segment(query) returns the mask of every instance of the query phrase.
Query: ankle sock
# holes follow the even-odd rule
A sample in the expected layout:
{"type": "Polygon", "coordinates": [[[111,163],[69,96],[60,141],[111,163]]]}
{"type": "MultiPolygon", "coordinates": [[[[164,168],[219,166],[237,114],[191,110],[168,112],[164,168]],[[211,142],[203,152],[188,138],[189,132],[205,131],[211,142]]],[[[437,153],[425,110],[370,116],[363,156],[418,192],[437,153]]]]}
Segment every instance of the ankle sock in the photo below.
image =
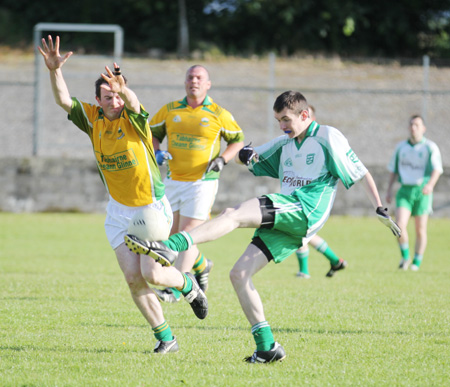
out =
{"type": "Polygon", "coordinates": [[[183,231],[181,232],[173,235],[167,240],[163,241],[163,242],[169,249],[180,252],[180,251],[184,251],[189,249],[189,247],[193,245],[193,242],[191,237],[187,232],[183,231]]]}
{"type": "Polygon", "coordinates": [[[162,324],[154,328],[152,328],[154,335],[155,338],[159,341],[169,341],[173,340],[173,336],[170,327],[166,321],[165,320],[162,324]]]}
{"type": "Polygon", "coordinates": [[[267,321],[263,321],[252,326],[251,331],[255,341],[258,351],[268,351],[273,348],[274,343],[275,343],[272,331],[270,326],[267,321]]]}

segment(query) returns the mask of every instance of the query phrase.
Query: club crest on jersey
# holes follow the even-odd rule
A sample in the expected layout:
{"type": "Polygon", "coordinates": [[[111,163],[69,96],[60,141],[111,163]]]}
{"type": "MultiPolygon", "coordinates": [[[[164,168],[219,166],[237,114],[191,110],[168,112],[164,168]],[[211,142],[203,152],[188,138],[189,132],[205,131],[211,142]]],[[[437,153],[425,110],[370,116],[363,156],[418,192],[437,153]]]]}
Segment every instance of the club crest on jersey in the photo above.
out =
{"type": "Polygon", "coordinates": [[[205,117],[201,119],[200,126],[205,127],[209,126],[209,119],[205,117]]]}
{"type": "Polygon", "coordinates": [[[124,136],[124,134],[121,128],[120,127],[118,131],[119,137],[116,139],[118,140],[122,139],[124,136]]]}
{"type": "Polygon", "coordinates": [[[288,158],[284,163],[285,166],[288,167],[292,167],[293,165],[291,158],[288,158]]]}
{"type": "Polygon", "coordinates": [[[315,153],[310,153],[312,154],[307,154],[306,159],[306,163],[307,165],[311,165],[314,161],[315,155],[315,153]]]}
{"type": "Polygon", "coordinates": [[[173,118],[173,122],[177,122],[175,123],[181,122],[181,117],[178,115],[177,115],[173,118]]]}

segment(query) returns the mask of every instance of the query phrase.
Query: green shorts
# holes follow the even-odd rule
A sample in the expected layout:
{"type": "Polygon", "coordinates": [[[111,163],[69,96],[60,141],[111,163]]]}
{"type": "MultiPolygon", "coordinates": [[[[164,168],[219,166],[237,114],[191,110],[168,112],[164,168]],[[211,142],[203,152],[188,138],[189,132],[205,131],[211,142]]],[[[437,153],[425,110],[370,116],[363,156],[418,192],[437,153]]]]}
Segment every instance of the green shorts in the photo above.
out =
{"type": "Polygon", "coordinates": [[[297,198],[293,196],[280,194],[264,195],[272,201],[275,212],[274,224],[272,228],[259,228],[255,231],[254,238],[259,237],[263,242],[272,255],[275,263],[280,263],[296,251],[302,244],[302,239],[306,236],[308,225],[307,219],[303,211],[303,207],[297,198]]]}
{"type": "Polygon", "coordinates": [[[403,185],[398,191],[396,195],[396,203],[397,207],[402,207],[407,209],[410,211],[412,216],[428,215],[432,213],[433,194],[425,195],[422,192],[423,186],[411,186],[403,185]]]}

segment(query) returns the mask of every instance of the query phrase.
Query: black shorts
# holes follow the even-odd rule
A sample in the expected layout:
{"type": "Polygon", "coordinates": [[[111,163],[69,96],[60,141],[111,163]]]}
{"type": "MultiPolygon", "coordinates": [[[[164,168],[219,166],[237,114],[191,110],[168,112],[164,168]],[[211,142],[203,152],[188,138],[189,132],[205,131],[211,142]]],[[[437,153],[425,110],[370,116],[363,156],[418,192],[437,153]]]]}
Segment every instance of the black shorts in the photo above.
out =
{"type": "MultiPolygon", "coordinates": [[[[260,202],[260,206],[262,217],[262,222],[260,228],[267,228],[269,229],[273,227],[275,218],[275,210],[272,202],[267,196],[262,196],[257,198],[260,202]]],[[[269,262],[274,259],[272,254],[260,237],[257,236],[253,238],[251,243],[260,249],[266,257],[269,262]]]]}
{"type": "Polygon", "coordinates": [[[262,220],[260,228],[269,228],[267,229],[273,228],[275,219],[275,208],[274,208],[272,200],[270,199],[266,196],[260,196],[262,197],[258,197],[258,199],[260,203],[260,207],[262,216],[262,220]]]}

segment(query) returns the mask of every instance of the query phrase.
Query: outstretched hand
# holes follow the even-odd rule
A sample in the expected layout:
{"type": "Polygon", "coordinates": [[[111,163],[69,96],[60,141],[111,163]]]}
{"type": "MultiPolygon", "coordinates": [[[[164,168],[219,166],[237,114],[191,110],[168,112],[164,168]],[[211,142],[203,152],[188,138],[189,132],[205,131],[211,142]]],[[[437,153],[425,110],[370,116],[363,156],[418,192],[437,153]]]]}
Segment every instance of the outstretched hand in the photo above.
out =
{"type": "Polygon", "coordinates": [[[106,74],[101,74],[101,75],[108,83],[110,87],[112,92],[117,93],[123,93],[124,90],[126,86],[125,80],[121,73],[120,66],[116,63],[114,63],[114,74],[108,66],[105,66],[106,72],[106,74]]]}
{"type": "Polygon", "coordinates": [[[39,45],[38,48],[44,59],[45,63],[49,70],[55,70],[62,67],[66,60],[74,53],[70,51],[63,56],[60,55],[59,49],[60,43],[60,39],[58,35],[54,44],[51,36],[49,34],[48,39],[48,45],[43,37],[42,42],[43,49],[39,45]]]}

